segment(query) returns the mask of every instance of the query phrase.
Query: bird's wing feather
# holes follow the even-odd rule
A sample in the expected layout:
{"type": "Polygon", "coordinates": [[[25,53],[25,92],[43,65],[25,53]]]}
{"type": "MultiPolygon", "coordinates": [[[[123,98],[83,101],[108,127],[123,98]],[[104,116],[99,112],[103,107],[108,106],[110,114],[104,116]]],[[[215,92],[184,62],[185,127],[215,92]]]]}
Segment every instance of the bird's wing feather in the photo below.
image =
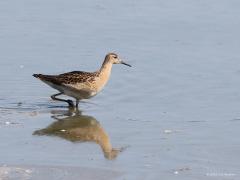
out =
{"type": "Polygon", "coordinates": [[[90,82],[95,80],[94,79],[97,74],[97,72],[93,73],[86,72],[80,71],[73,71],[71,72],[65,73],[58,75],[44,75],[40,74],[34,75],[36,77],[44,81],[48,81],[58,85],[65,84],[75,84],[84,83],[88,81],[90,82]]]}

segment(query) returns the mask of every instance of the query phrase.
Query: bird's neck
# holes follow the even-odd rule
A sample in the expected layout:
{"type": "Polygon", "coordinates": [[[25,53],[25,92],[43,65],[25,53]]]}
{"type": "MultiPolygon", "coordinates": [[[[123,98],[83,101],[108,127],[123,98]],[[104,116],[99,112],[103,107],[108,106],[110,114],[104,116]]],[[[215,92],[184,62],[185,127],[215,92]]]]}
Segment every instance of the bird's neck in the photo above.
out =
{"type": "Polygon", "coordinates": [[[105,86],[109,79],[111,72],[112,67],[112,63],[110,62],[106,59],[105,59],[99,71],[98,70],[98,74],[99,74],[97,79],[96,82],[96,90],[97,92],[101,91],[104,86],[105,86]]]}
{"type": "Polygon", "coordinates": [[[102,65],[99,71],[100,75],[100,78],[104,81],[108,81],[108,80],[110,76],[112,67],[112,63],[108,61],[105,60],[102,65]]]}
{"type": "Polygon", "coordinates": [[[101,70],[99,71],[104,73],[105,72],[109,72],[110,71],[111,73],[112,64],[109,60],[105,58],[105,59],[100,69],[101,70]]]}

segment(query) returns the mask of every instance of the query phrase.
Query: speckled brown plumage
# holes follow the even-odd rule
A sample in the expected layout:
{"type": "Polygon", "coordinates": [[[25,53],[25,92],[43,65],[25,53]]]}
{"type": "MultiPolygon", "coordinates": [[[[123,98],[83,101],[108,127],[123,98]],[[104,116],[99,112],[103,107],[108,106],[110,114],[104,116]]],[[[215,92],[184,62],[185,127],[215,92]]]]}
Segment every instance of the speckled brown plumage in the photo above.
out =
{"type": "Polygon", "coordinates": [[[65,73],[58,75],[50,75],[34,74],[33,76],[42,80],[51,82],[57,85],[68,84],[72,84],[81,83],[90,82],[90,83],[94,81],[97,76],[98,78],[100,73],[99,71],[91,73],[89,72],[77,71],[73,71],[71,72],[65,73]]]}
{"type": "Polygon", "coordinates": [[[73,101],[71,100],[66,100],[55,97],[63,94],[72,97],[76,99],[76,107],[78,106],[79,100],[83,99],[87,99],[92,97],[96,95],[97,93],[101,91],[108,81],[111,73],[112,65],[115,64],[123,64],[129,66],[131,66],[119,59],[118,55],[114,53],[110,53],[106,55],[101,67],[98,71],[93,72],[75,71],[57,75],[49,75],[37,74],[33,74],[33,76],[41,80],[53,88],[59,91],[60,93],[55,94],[50,97],[54,100],[55,100],[67,102],[69,106],[73,107],[73,101]]]}

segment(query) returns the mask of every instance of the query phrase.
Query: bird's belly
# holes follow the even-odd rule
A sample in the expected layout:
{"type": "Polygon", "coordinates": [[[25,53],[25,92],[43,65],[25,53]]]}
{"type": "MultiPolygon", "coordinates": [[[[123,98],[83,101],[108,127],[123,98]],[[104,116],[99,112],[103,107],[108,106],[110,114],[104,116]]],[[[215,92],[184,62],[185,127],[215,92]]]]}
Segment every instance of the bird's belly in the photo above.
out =
{"type": "Polygon", "coordinates": [[[78,99],[88,99],[96,95],[97,93],[98,92],[90,90],[84,89],[77,90],[70,88],[72,89],[66,88],[64,88],[63,91],[64,94],[75,98],[78,99]]]}
{"type": "Polygon", "coordinates": [[[47,81],[43,81],[47,84],[53,88],[68,96],[81,100],[79,99],[88,99],[96,95],[100,90],[92,88],[90,88],[87,86],[81,84],[73,86],[65,85],[57,85],[47,81]]]}

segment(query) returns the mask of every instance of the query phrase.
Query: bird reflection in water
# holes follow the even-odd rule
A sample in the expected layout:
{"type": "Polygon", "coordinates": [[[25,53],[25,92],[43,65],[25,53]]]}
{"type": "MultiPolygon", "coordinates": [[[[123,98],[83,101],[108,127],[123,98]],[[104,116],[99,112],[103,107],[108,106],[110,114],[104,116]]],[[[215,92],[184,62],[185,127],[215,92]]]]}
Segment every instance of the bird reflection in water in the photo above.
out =
{"type": "Polygon", "coordinates": [[[57,136],[73,142],[93,142],[99,145],[101,148],[105,158],[110,159],[115,159],[119,153],[119,152],[123,151],[124,148],[117,149],[112,147],[109,136],[108,135],[100,124],[94,117],[85,115],[82,115],[80,111],[78,110],[72,111],[74,110],[69,109],[68,111],[52,111],[53,116],[51,117],[58,121],[56,121],[51,124],[47,127],[43,129],[38,130],[33,133],[34,135],[38,135],[57,136]]]}

